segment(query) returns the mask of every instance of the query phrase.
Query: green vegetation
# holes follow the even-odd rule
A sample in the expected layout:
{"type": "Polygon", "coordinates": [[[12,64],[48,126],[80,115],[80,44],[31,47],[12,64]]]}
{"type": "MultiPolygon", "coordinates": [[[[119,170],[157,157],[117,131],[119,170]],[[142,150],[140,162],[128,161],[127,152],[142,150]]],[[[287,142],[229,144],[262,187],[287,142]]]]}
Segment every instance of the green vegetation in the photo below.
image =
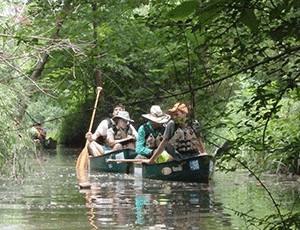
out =
{"type": "MultiPolygon", "coordinates": [[[[88,127],[97,85],[104,89],[95,124],[104,117],[108,117],[115,103],[124,103],[138,126],[143,122],[140,115],[155,103],[160,104],[165,111],[173,102],[181,100],[189,103],[195,117],[200,121],[207,152],[211,152],[227,140],[231,141],[230,149],[217,161],[219,169],[234,171],[243,166],[256,175],[263,172],[286,173],[299,173],[299,96],[300,5],[298,0],[229,0],[181,1],[176,0],[132,1],[83,1],[79,0],[53,1],[32,0],[25,3],[7,0],[0,3],[1,18],[0,37],[1,42],[0,55],[0,111],[1,133],[0,159],[1,173],[10,171],[16,176],[25,171],[24,165],[27,158],[33,156],[36,148],[30,133],[36,122],[41,122],[49,137],[57,139],[61,144],[78,145],[85,142],[84,134],[88,127]]],[[[291,212],[288,217],[278,213],[277,229],[287,229],[293,226],[299,227],[299,222],[291,222],[299,214],[291,212]]]]}

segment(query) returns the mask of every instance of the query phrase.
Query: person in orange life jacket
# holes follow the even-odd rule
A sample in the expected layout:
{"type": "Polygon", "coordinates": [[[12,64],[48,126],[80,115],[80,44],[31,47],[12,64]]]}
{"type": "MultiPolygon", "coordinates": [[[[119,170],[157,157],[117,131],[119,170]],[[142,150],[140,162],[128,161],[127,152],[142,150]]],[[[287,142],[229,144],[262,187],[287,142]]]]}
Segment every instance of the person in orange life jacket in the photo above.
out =
{"type": "MultiPolygon", "coordinates": [[[[94,134],[90,132],[86,133],[86,137],[89,141],[87,148],[89,153],[94,156],[99,156],[104,154],[105,153],[105,149],[110,149],[106,146],[108,146],[108,144],[106,140],[107,138],[107,133],[108,129],[115,125],[116,125],[115,121],[111,118],[107,119],[104,119],[98,126],[94,134]],[[97,140],[100,136],[103,137],[104,143],[104,145],[97,143],[97,140]]],[[[119,112],[120,111],[125,111],[125,107],[121,104],[117,104],[119,105],[116,105],[113,111],[113,116],[116,116],[119,112]]]]}
{"type": "Polygon", "coordinates": [[[42,140],[46,140],[46,131],[42,128],[42,124],[41,123],[37,123],[35,127],[37,129],[37,133],[36,138],[42,140]]]}
{"type": "Polygon", "coordinates": [[[113,119],[116,123],[116,125],[108,129],[107,134],[107,140],[109,144],[109,145],[112,149],[112,151],[118,150],[124,148],[130,148],[135,149],[135,143],[138,136],[136,129],[129,123],[134,121],[130,119],[129,113],[126,111],[119,111],[119,113],[113,117],[113,119]],[[122,140],[130,139],[129,143],[126,142],[122,144],[122,140]]]}
{"type": "Polygon", "coordinates": [[[143,114],[142,116],[149,120],[148,122],[140,126],[138,130],[138,136],[136,146],[136,152],[139,155],[135,158],[137,159],[149,159],[153,154],[158,147],[163,138],[163,134],[165,130],[164,124],[170,120],[171,116],[166,114],[162,112],[161,108],[157,105],[153,105],[150,110],[150,114],[143,114]]]}
{"type": "Polygon", "coordinates": [[[196,133],[192,126],[187,120],[189,113],[188,107],[185,103],[177,102],[168,110],[168,114],[172,116],[173,120],[170,120],[167,124],[163,139],[155,152],[152,157],[148,160],[141,161],[145,164],[151,164],[155,163],[155,161],[163,151],[165,149],[173,158],[178,160],[196,155],[206,154],[203,143],[196,133]]]}

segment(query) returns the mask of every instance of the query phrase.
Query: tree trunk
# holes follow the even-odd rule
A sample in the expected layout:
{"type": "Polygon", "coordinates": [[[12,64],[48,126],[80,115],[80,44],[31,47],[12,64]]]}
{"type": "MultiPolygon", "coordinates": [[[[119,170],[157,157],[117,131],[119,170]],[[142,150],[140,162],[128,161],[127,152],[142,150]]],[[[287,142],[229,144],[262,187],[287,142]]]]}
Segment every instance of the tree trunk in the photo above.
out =
{"type": "MultiPolygon", "coordinates": [[[[32,80],[35,81],[40,77],[43,70],[48,59],[49,55],[49,53],[45,51],[42,55],[41,59],[39,59],[36,67],[34,71],[32,72],[31,77],[32,80]]],[[[26,110],[28,106],[26,102],[22,99],[20,102],[20,107],[18,113],[17,120],[20,124],[24,116],[26,110]]],[[[63,24],[63,20],[62,19],[58,19],[58,20],[55,27],[56,28],[56,32],[54,32],[51,36],[52,41],[51,41],[50,45],[54,44],[55,43],[55,39],[58,37],[60,29],[63,24]]],[[[69,6],[70,5],[66,4],[63,10],[69,10],[69,6]]],[[[34,86],[34,85],[33,85],[27,90],[30,91],[34,91],[32,90],[34,86]]]]}

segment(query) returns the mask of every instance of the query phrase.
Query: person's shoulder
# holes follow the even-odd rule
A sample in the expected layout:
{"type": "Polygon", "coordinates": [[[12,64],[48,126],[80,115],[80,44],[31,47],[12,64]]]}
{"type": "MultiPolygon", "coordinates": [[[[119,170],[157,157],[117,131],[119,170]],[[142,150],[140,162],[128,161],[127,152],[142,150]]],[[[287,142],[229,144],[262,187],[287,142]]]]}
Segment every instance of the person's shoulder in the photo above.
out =
{"type": "Polygon", "coordinates": [[[167,124],[165,125],[168,126],[174,126],[175,124],[174,120],[169,120],[167,124]]]}
{"type": "Polygon", "coordinates": [[[113,129],[115,128],[111,127],[107,129],[107,132],[113,132],[115,130],[113,129]]]}
{"type": "Polygon", "coordinates": [[[107,137],[110,137],[114,135],[115,131],[112,127],[108,129],[107,132],[107,137]]]}
{"type": "Polygon", "coordinates": [[[139,127],[143,127],[143,129],[148,129],[146,128],[151,129],[152,127],[152,126],[150,122],[147,122],[145,123],[139,127]]]}
{"type": "Polygon", "coordinates": [[[103,126],[108,124],[108,121],[109,120],[105,119],[101,121],[99,125],[99,126],[103,126]]]}
{"type": "Polygon", "coordinates": [[[130,129],[135,130],[136,130],[134,126],[131,124],[129,126],[130,129]]]}
{"type": "Polygon", "coordinates": [[[138,129],[139,133],[141,131],[144,131],[145,130],[144,125],[145,124],[141,125],[140,125],[138,129]]]}
{"type": "Polygon", "coordinates": [[[166,125],[164,133],[165,132],[172,132],[175,128],[175,122],[172,120],[170,120],[166,125]]]}

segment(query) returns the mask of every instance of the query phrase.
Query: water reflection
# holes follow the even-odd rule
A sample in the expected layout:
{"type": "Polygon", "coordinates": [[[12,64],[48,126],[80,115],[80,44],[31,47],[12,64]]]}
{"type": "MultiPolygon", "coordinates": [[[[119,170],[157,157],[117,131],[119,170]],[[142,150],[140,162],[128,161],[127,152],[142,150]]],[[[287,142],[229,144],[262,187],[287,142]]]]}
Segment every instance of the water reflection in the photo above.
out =
{"type": "MultiPolygon", "coordinates": [[[[220,212],[212,206],[212,200],[210,196],[211,191],[209,185],[205,184],[160,181],[144,179],[130,175],[110,174],[97,174],[90,177],[97,182],[91,183],[91,189],[83,189],[79,191],[85,194],[86,205],[90,210],[88,213],[91,226],[95,229],[101,228],[101,226],[118,226],[119,228],[140,227],[150,227],[154,229],[205,229],[216,225],[209,220],[215,212],[220,212]]],[[[220,223],[221,226],[228,226],[228,223],[224,225],[220,223]]]]}
{"type": "MultiPolygon", "coordinates": [[[[244,219],[237,216],[233,210],[248,212],[252,207],[255,211],[250,215],[260,218],[274,211],[274,207],[262,186],[258,186],[256,181],[246,173],[238,172],[225,174],[217,172],[209,185],[203,184],[160,181],[145,179],[131,175],[103,173],[92,172],[90,176],[91,189],[79,189],[75,168],[76,159],[81,150],[59,149],[54,153],[46,152],[40,162],[35,162],[33,170],[28,172],[29,176],[21,180],[14,180],[10,178],[0,177],[0,229],[40,229],[70,229],[74,230],[109,229],[214,229],[244,229],[248,228],[247,224],[244,219]]],[[[299,181],[278,181],[269,177],[262,178],[274,196],[283,211],[299,210],[299,181]]]]}

